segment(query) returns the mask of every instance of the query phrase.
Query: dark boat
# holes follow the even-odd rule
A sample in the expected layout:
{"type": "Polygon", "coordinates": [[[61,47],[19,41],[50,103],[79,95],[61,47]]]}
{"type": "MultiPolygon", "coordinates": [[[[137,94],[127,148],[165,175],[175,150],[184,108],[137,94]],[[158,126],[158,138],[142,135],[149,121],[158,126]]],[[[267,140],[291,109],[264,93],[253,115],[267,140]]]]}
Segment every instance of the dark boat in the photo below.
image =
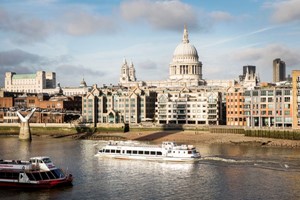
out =
{"type": "Polygon", "coordinates": [[[29,161],[15,160],[0,160],[0,187],[28,188],[51,188],[64,185],[72,185],[73,178],[71,174],[65,173],[62,169],[58,168],[54,165],[49,157],[41,156],[39,157],[32,157],[29,161]]]}

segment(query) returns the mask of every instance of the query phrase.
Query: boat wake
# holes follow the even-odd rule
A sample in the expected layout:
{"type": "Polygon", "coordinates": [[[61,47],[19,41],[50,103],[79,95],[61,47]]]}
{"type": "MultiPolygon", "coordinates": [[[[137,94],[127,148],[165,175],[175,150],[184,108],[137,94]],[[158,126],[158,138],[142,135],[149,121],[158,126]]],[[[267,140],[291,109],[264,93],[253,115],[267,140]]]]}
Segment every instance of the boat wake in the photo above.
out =
{"type": "Polygon", "coordinates": [[[200,163],[205,164],[224,166],[236,166],[249,167],[265,169],[271,170],[284,171],[296,172],[300,172],[300,163],[294,163],[281,161],[269,160],[260,160],[242,159],[224,158],[216,156],[208,156],[206,157],[202,157],[199,161],[200,163]]]}

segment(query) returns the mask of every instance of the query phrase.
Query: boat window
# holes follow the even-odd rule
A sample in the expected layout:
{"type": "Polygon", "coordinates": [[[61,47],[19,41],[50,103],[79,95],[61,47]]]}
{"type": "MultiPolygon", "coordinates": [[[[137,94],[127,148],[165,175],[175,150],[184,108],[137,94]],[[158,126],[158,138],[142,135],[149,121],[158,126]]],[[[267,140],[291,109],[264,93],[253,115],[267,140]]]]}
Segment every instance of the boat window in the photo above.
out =
{"type": "Polygon", "coordinates": [[[43,162],[46,163],[51,163],[52,161],[51,162],[50,158],[43,158],[43,162]]]}
{"type": "Polygon", "coordinates": [[[158,151],[157,154],[158,155],[162,155],[162,152],[158,151]]]}
{"type": "Polygon", "coordinates": [[[35,180],[34,175],[33,177],[32,173],[26,173],[26,174],[30,181],[31,180],[35,180]]]}
{"type": "Polygon", "coordinates": [[[38,160],[39,163],[43,163],[43,161],[42,160],[38,160]]]}
{"type": "Polygon", "coordinates": [[[188,151],[188,154],[192,154],[192,151],[188,151]]]}
{"type": "Polygon", "coordinates": [[[102,153],[102,150],[99,150],[99,153],[102,153]]]}
{"type": "Polygon", "coordinates": [[[9,172],[0,172],[0,178],[11,179],[18,179],[19,175],[19,173],[9,172]]]}
{"type": "Polygon", "coordinates": [[[4,172],[0,172],[0,178],[5,178],[6,177],[6,173],[4,172]]]}
{"type": "Polygon", "coordinates": [[[143,154],[143,151],[138,151],[138,154],[143,154]]]}
{"type": "Polygon", "coordinates": [[[152,155],[156,155],[156,152],[155,151],[151,151],[150,154],[152,155]]]}
{"type": "Polygon", "coordinates": [[[56,170],[51,170],[52,173],[53,171],[53,173],[56,178],[60,178],[64,177],[64,173],[59,169],[54,169],[56,170]]]}
{"type": "Polygon", "coordinates": [[[122,150],[122,153],[125,154],[125,150],[122,150]]]}
{"type": "Polygon", "coordinates": [[[127,154],[131,154],[133,152],[131,150],[127,150],[127,154]]]}
{"type": "Polygon", "coordinates": [[[49,178],[45,172],[41,172],[42,179],[44,180],[48,180],[49,178]]]}
{"type": "Polygon", "coordinates": [[[111,153],[115,153],[115,150],[113,149],[112,148],[111,153]]]}
{"type": "Polygon", "coordinates": [[[116,150],[116,153],[120,153],[121,151],[120,150],[116,150]]]}
{"type": "Polygon", "coordinates": [[[19,173],[16,172],[15,174],[13,171],[12,176],[13,179],[18,179],[19,177],[19,173]]]}
{"type": "Polygon", "coordinates": [[[132,153],[134,154],[137,154],[137,151],[135,150],[134,149],[132,153]]]}
{"type": "Polygon", "coordinates": [[[110,153],[110,150],[109,149],[105,149],[105,153],[110,153]]]}
{"type": "Polygon", "coordinates": [[[145,154],[148,155],[151,153],[149,151],[145,151],[145,154]]]}
{"type": "Polygon", "coordinates": [[[33,175],[35,180],[38,181],[42,179],[40,175],[40,173],[32,173],[32,175],[33,175]]]}
{"type": "Polygon", "coordinates": [[[55,179],[55,177],[51,172],[51,171],[47,172],[46,173],[50,179],[55,179]]]}

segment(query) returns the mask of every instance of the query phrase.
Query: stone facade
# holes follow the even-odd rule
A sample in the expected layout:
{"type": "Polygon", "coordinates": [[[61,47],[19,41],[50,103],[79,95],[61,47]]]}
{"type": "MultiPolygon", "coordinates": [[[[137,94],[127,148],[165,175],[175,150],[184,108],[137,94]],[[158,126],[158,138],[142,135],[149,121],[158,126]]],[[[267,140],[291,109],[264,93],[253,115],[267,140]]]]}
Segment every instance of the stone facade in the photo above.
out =
{"type": "Polygon", "coordinates": [[[42,93],[44,89],[51,88],[55,88],[56,82],[56,74],[53,72],[38,71],[34,74],[17,74],[14,72],[6,72],[5,75],[5,91],[12,92],[35,93],[42,93]]]}
{"type": "Polygon", "coordinates": [[[99,89],[96,84],[94,85],[92,91],[83,97],[82,104],[82,116],[84,122],[97,123],[139,123],[148,119],[153,119],[154,117],[155,103],[156,93],[152,91],[147,88],[141,88],[138,86],[131,88],[113,87],[109,88],[107,87],[99,89]]]}

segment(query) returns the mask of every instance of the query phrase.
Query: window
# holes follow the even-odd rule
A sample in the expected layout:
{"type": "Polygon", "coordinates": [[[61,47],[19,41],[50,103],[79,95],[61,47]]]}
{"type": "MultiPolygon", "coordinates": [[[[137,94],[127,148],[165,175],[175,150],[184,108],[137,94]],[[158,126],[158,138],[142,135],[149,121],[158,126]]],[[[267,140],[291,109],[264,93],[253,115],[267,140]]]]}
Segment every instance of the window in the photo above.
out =
{"type": "Polygon", "coordinates": [[[268,100],[268,102],[273,102],[273,98],[271,97],[269,97],[268,100]]]}
{"type": "Polygon", "coordinates": [[[284,95],[290,95],[290,90],[284,90],[284,95]]]}
{"type": "Polygon", "coordinates": [[[284,97],[284,102],[290,102],[290,97],[284,97]]]}
{"type": "Polygon", "coordinates": [[[278,96],[282,95],[282,91],[280,90],[276,90],[276,96],[278,96]]]}

